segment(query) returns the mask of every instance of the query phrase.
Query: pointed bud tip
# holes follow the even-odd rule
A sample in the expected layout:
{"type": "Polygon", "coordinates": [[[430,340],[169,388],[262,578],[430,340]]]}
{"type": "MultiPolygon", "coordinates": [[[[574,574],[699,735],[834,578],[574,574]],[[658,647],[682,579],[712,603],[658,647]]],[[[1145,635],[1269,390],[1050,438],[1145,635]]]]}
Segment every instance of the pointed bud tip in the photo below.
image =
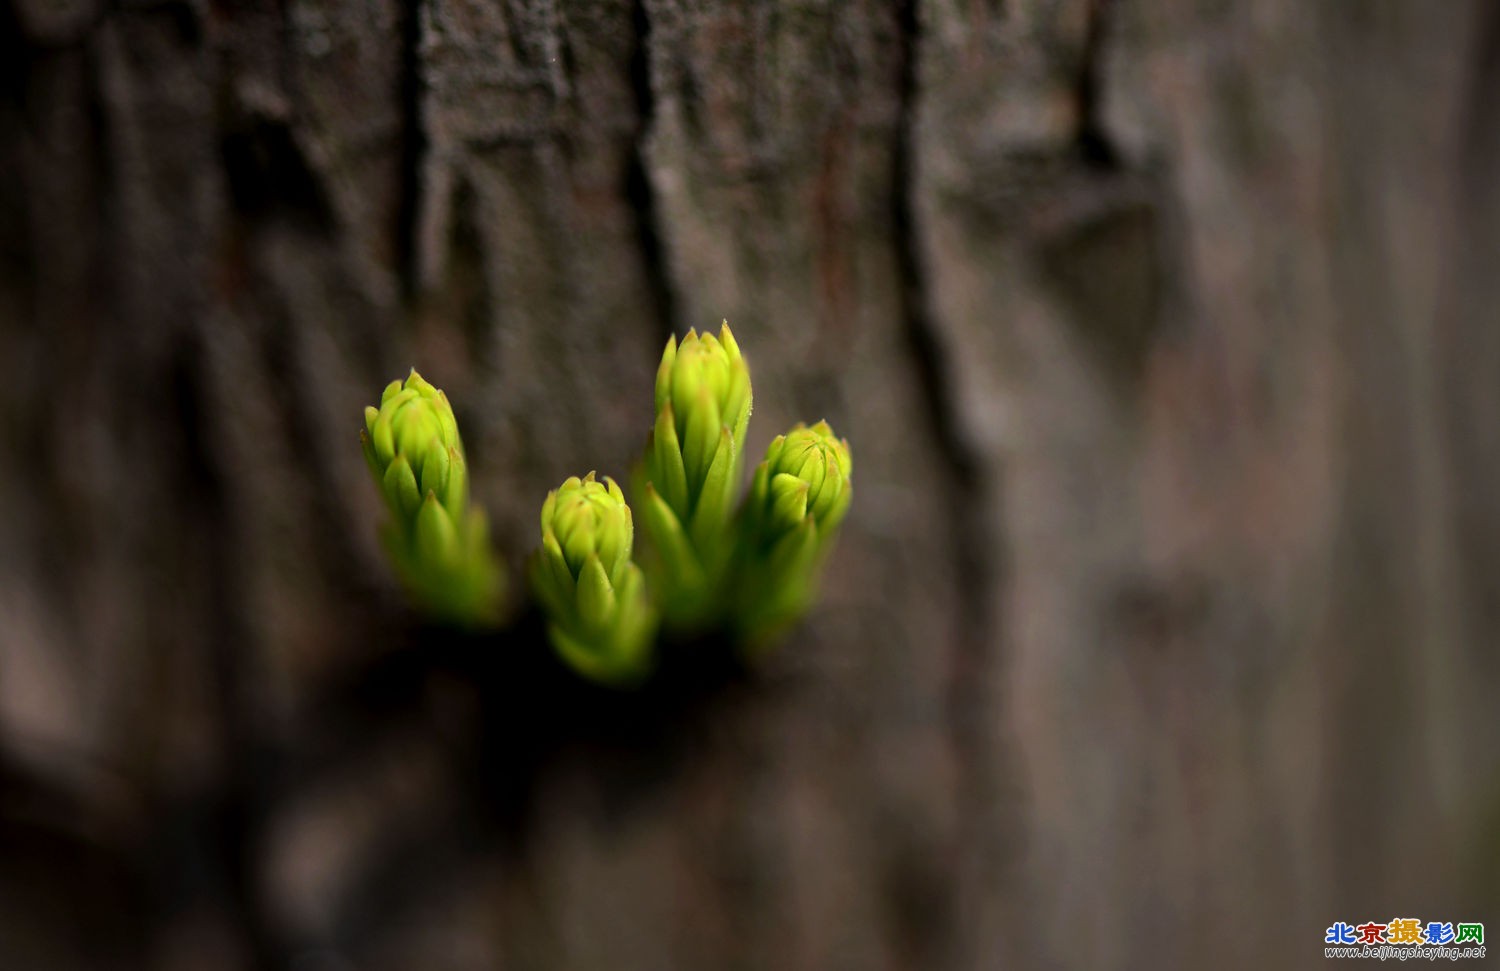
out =
{"type": "Polygon", "coordinates": [[[729,354],[732,360],[739,361],[742,357],[739,347],[726,318],[721,324],[721,329],[719,337],[719,342],[729,354]]]}

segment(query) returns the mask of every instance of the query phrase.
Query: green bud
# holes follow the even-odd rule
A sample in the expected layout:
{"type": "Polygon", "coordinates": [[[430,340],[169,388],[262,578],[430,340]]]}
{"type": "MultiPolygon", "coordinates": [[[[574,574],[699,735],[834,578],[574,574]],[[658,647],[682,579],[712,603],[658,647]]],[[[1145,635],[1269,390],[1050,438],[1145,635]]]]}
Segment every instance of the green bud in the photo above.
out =
{"type": "Polygon", "coordinates": [[[728,429],[726,479],[731,488],[737,481],[742,449],[752,404],[749,370],[726,321],[717,336],[692,330],[679,342],[674,338],[668,341],[657,373],[655,397],[657,420],[648,475],[682,522],[690,522],[700,501],[716,458],[725,441],[722,431],[728,429]],[[683,489],[675,485],[680,464],[683,489]]]}
{"type": "Polygon", "coordinates": [[[748,366],[726,322],[717,336],[692,330],[680,341],[669,339],[657,372],[655,392],[656,419],[648,441],[640,486],[654,489],[653,505],[646,526],[662,569],[662,600],[669,619],[681,626],[701,626],[714,615],[733,541],[732,515],[743,466],[743,444],[753,403],[748,366]]]}
{"type": "Polygon", "coordinates": [[[629,561],[633,543],[633,521],[631,512],[618,485],[608,476],[601,484],[591,472],[582,479],[571,477],[549,494],[543,505],[541,526],[544,542],[549,535],[555,538],[564,558],[564,563],[575,580],[579,577],[589,556],[597,555],[607,575],[614,580],[629,561]]]}
{"type": "Polygon", "coordinates": [[[810,428],[800,424],[790,432],[773,440],[752,487],[751,503],[759,503],[766,512],[766,525],[773,531],[778,532],[797,526],[805,516],[814,519],[820,533],[829,534],[841,523],[852,499],[850,476],[852,468],[851,455],[847,442],[836,438],[827,422],[821,421],[810,428]]]}
{"type": "Polygon", "coordinates": [[[407,588],[425,608],[452,621],[469,624],[494,621],[502,597],[503,575],[490,547],[487,522],[481,511],[468,507],[467,471],[456,419],[445,395],[412,370],[405,382],[393,381],[383,390],[379,407],[365,407],[361,440],[363,452],[394,519],[383,530],[383,542],[407,588]]]}
{"type": "Polygon", "coordinates": [[[528,575],[549,621],[549,635],[560,657],[583,676],[623,686],[640,680],[649,670],[656,619],[643,585],[639,567],[630,560],[633,546],[633,516],[617,483],[607,477],[600,483],[592,472],[583,478],[572,477],[547,495],[541,510],[541,545],[531,558],[528,575]]]}
{"type": "Polygon", "coordinates": [[[765,460],[757,469],[743,516],[740,549],[735,572],[736,620],[743,636],[752,644],[761,644],[805,612],[815,593],[819,568],[852,501],[852,464],[848,443],[836,438],[825,421],[810,427],[800,425],[771,443],[765,460]]]}
{"type": "Polygon", "coordinates": [[[419,471],[432,443],[436,441],[444,449],[454,449],[463,452],[455,418],[445,396],[426,381],[413,369],[405,383],[394,381],[384,389],[380,407],[365,407],[365,430],[361,437],[381,477],[398,454],[405,455],[415,471],[419,471]]]}

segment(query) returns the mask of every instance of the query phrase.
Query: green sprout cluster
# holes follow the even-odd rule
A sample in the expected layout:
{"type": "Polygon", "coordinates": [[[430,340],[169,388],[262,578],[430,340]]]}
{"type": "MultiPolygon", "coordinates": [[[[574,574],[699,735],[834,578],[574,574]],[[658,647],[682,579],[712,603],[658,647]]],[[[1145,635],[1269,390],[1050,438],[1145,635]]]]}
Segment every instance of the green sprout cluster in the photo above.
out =
{"type": "MultiPolygon", "coordinates": [[[[620,487],[610,477],[570,477],[547,495],[541,510],[541,543],[528,562],[529,583],[547,620],[548,637],[560,658],[575,672],[597,682],[621,686],[637,684],[652,671],[658,627],[685,634],[722,630],[747,649],[758,650],[805,613],[814,600],[819,573],[852,500],[850,449],[825,422],[798,426],[773,441],[743,497],[744,446],[753,402],[749,367],[726,321],[717,335],[690,330],[682,340],[668,339],[655,380],[655,417],[633,484],[648,542],[639,563],[635,559],[634,516],[620,487]]],[[[393,381],[378,408],[366,409],[365,454],[394,516],[384,533],[387,549],[410,592],[425,608],[465,624],[495,619],[499,610],[501,574],[492,556],[483,515],[468,505],[463,449],[448,399],[413,372],[404,385],[393,381]]]]}
{"type": "Polygon", "coordinates": [[[633,683],[649,672],[649,649],[657,628],[657,613],[647,596],[642,571],[632,560],[633,516],[618,485],[608,477],[600,484],[592,471],[581,480],[573,476],[547,495],[541,514],[542,545],[531,557],[529,573],[532,585],[548,617],[550,638],[562,659],[582,675],[603,682],[633,683]]]}
{"type": "Polygon", "coordinates": [[[364,454],[392,516],[381,529],[382,544],[412,598],[433,614],[461,625],[487,625],[498,618],[503,595],[503,574],[491,548],[487,520],[482,510],[469,504],[466,459],[454,413],[445,394],[428,383],[413,368],[405,382],[393,381],[384,389],[379,407],[365,407],[365,426],[360,436],[364,454]]]}
{"type": "Polygon", "coordinates": [[[718,338],[691,330],[681,342],[669,338],[657,373],[655,392],[655,422],[648,438],[639,483],[649,533],[660,563],[653,577],[669,624],[689,628],[709,625],[723,609],[728,569],[734,548],[734,506],[740,487],[744,440],[753,403],[748,367],[726,322],[718,338]]]}
{"type": "Polygon", "coordinates": [[[765,460],[757,468],[742,516],[740,562],[734,599],[739,629],[754,643],[762,643],[807,611],[815,591],[816,574],[831,537],[835,534],[851,504],[851,456],[847,442],[836,438],[825,420],[809,428],[801,424],[772,441],[765,460]]]}
{"type": "Polygon", "coordinates": [[[724,626],[749,646],[761,645],[800,616],[812,602],[822,563],[851,500],[849,447],[822,421],[811,429],[801,425],[774,440],[746,498],[740,500],[744,446],[753,401],[748,365],[726,322],[718,335],[691,331],[680,341],[668,340],[656,378],[655,418],[638,479],[652,555],[647,561],[648,575],[668,625],[688,632],[724,626]]]}

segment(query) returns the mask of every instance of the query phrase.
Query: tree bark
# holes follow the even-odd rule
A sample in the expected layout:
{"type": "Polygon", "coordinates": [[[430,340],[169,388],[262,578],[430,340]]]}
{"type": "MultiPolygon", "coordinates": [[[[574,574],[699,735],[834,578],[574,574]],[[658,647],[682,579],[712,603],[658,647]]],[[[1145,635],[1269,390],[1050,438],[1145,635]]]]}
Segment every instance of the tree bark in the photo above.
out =
{"type": "Polygon", "coordinates": [[[735,4],[726,0],[228,0],[5,0],[0,14],[0,624],[0,965],[9,968],[725,968],[1258,967],[1309,965],[1334,920],[1481,920],[1500,903],[1496,628],[1500,623],[1500,273],[1500,17],[1490,4],[923,0],[735,4]],[[570,687],[539,665],[535,617],[496,639],[431,631],[407,614],[374,539],[380,508],[356,444],[361,408],[413,364],[456,402],[474,481],[515,581],[547,487],[592,468],[625,480],[649,425],[654,364],[667,335],[730,320],[754,370],[753,456],[791,422],[827,418],[854,446],[856,500],[815,614],[746,678],[631,700],[570,687]]]}

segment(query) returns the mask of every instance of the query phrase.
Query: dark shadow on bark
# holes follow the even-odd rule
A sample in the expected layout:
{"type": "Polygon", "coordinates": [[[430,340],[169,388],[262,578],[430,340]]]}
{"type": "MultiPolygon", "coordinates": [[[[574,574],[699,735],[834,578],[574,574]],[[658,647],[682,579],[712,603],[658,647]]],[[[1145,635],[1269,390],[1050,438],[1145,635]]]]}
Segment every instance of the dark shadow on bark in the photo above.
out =
{"type": "Polygon", "coordinates": [[[368,933],[420,905],[439,886],[458,880],[473,863],[495,854],[520,865],[527,857],[539,789],[547,774],[560,765],[579,767],[597,783],[605,821],[622,821],[641,810],[697,756],[708,729],[727,709],[757,692],[754,678],[729,640],[717,636],[660,642],[658,666],[642,686],[619,690],[585,681],[560,662],[547,641],[544,619],[529,610],[508,627],[494,631],[464,631],[412,622],[398,647],[325,683],[311,708],[318,721],[299,734],[298,751],[279,753],[273,773],[279,798],[291,798],[394,723],[418,724],[426,737],[438,737],[447,776],[460,782],[447,825],[390,833],[360,867],[353,894],[338,902],[337,944],[356,950],[368,933]],[[444,696],[465,694],[467,703],[447,707],[460,721],[443,725],[444,696]]]}

